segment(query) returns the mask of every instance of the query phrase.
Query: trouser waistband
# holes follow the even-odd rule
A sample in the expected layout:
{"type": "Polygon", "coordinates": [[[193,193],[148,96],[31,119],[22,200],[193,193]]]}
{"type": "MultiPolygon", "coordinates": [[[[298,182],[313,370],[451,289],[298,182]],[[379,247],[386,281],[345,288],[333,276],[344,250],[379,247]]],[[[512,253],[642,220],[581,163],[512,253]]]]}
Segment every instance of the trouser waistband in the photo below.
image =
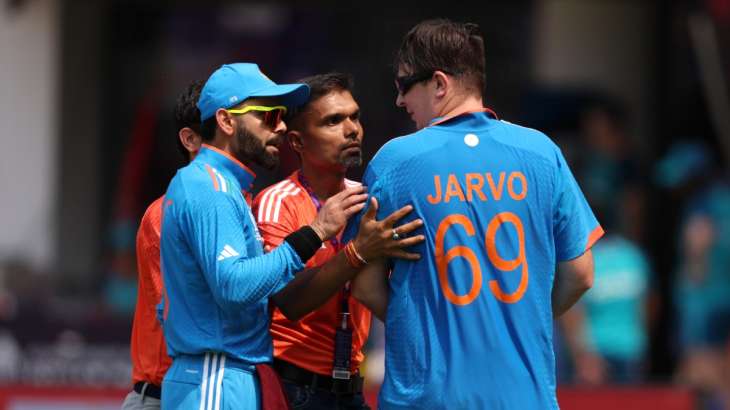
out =
{"type": "Polygon", "coordinates": [[[140,394],[143,397],[148,396],[146,397],[151,397],[159,400],[161,397],[161,387],[151,383],[143,381],[139,381],[134,384],[133,389],[136,393],[140,394]]]}
{"type": "Polygon", "coordinates": [[[198,355],[180,354],[173,357],[173,363],[176,362],[179,364],[187,363],[197,365],[201,365],[204,367],[218,367],[235,368],[246,371],[250,373],[255,373],[255,364],[250,363],[221,352],[206,352],[208,353],[198,355]]]}
{"type": "Polygon", "coordinates": [[[345,380],[335,379],[329,376],[318,374],[299,367],[291,363],[278,359],[274,359],[274,368],[280,376],[282,380],[296,384],[329,391],[335,394],[353,394],[362,392],[364,379],[357,372],[351,375],[350,379],[345,380]]]}

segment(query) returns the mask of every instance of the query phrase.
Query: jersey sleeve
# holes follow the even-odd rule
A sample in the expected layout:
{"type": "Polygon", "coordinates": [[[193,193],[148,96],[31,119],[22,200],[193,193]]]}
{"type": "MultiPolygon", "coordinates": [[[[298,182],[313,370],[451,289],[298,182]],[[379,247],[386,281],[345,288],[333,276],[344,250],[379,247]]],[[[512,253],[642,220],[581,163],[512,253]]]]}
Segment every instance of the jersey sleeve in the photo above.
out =
{"type": "Polygon", "coordinates": [[[556,148],[555,155],[556,164],[555,175],[555,192],[553,206],[553,232],[555,240],[556,256],[558,261],[564,261],[574,259],[586,252],[603,234],[603,230],[596,219],[589,205],[560,150],[556,148]]]}
{"type": "Polygon", "coordinates": [[[141,295],[153,305],[157,304],[161,300],[162,283],[160,265],[160,237],[161,211],[161,201],[158,200],[149,207],[142,218],[136,239],[136,251],[139,282],[138,288],[141,295]]]}
{"type": "Polygon", "coordinates": [[[253,213],[256,215],[258,228],[264,240],[265,248],[267,252],[272,250],[282,244],[287,236],[299,228],[294,210],[291,206],[292,205],[289,201],[283,200],[281,206],[281,210],[277,215],[276,219],[270,218],[266,218],[264,213],[259,211],[259,207],[262,205],[261,200],[263,192],[255,200],[253,206],[253,213]]]}
{"type": "MultiPolygon", "coordinates": [[[[253,216],[244,214],[251,211],[247,206],[240,207],[229,193],[211,192],[206,195],[197,195],[191,198],[187,197],[188,206],[183,206],[180,217],[181,229],[187,237],[188,243],[192,244],[192,252],[204,275],[217,302],[249,304],[254,303],[279,291],[293,278],[294,273],[302,269],[304,265],[300,258],[287,242],[270,252],[262,255],[249,255],[247,251],[248,247],[242,226],[243,222],[253,216]]],[[[248,238],[250,242],[256,238],[248,238]]]]}

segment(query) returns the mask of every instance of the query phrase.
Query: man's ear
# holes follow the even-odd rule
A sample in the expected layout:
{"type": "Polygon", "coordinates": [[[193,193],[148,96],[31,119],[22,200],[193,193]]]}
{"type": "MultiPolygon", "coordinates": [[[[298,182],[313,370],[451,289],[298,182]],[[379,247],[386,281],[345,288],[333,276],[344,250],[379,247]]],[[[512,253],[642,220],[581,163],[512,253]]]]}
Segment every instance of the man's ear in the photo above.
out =
{"type": "Polygon", "coordinates": [[[443,72],[439,70],[436,70],[433,75],[433,79],[435,80],[436,93],[436,97],[443,98],[447,93],[452,86],[450,78],[443,72]]]}
{"type": "Polygon", "coordinates": [[[202,142],[201,136],[194,131],[188,127],[183,127],[178,133],[179,138],[182,144],[189,153],[197,153],[200,149],[202,142]]]}
{"type": "Polygon", "coordinates": [[[234,135],[235,131],[235,120],[233,119],[233,115],[224,109],[220,108],[215,113],[216,121],[218,126],[224,134],[230,136],[234,135]]]}
{"type": "Polygon", "coordinates": [[[290,145],[294,151],[301,154],[301,153],[304,148],[304,143],[302,134],[296,130],[287,130],[287,135],[290,145]]]}

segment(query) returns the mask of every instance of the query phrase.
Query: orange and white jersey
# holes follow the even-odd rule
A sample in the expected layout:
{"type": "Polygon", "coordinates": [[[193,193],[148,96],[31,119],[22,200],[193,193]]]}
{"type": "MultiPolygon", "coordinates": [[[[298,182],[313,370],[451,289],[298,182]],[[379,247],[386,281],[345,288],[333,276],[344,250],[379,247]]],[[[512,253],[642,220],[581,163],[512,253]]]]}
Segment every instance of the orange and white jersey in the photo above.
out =
{"type": "Polygon", "coordinates": [[[131,341],[132,377],[133,383],[144,381],[160,386],[167,370],[170,366],[171,360],[167,353],[163,332],[157,318],[156,306],[160,301],[162,290],[162,277],[160,267],[160,237],[163,197],[160,197],[149,206],[142,219],[137,235],[136,242],[138,273],[138,292],[131,341]]]}
{"type": "MultiPolygon", "coordinates": [[[[331,375],[333,362],[335,331],[340,322],[340,308],[343,292],[338,292],[319,308],[295,322],[290,321],[276,308],[273,313],[271,327],[274,349],[274,356],[300,367],[319,374],[331,375]]],[[[253,208],[266,249],[270,250],[281,244],[286,236],[313,221],[318,212],[314,201],[299,179],[299,171],[295,171],[287,178],[265,189],[257,195],[254,201],[253,208]]],[[[353,330],[353,341],[351,363],[351,370],[356,371],[364,357],[362,348],[367,339],[371,317],[370,311],[353,298],[349,297],[350,326],[353,330]]],[[[339,250],[340,232],[336,240],[323,243],[322,247],[306,264],[307,269],[320,266],[333,257],[339,250]]],[[[360,186],[359,182],[344,179],[345,186],[360,186]]]]}

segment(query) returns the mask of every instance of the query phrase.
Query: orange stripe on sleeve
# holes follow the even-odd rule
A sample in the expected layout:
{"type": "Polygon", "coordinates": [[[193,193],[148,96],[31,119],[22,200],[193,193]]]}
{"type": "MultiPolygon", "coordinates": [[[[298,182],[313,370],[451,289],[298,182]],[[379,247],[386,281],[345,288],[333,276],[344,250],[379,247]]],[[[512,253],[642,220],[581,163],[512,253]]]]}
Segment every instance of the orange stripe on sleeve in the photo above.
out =
{"type": "Polygon", "coordinates": [[[603,228],[599,225],[592,231],[588,237],[587,243],[585,249],[586,251],[592,247],[598,239],[600,239],[604,234],[604,232],[603,228]]]}
{"type": "Polygon", "coordinates": [[[205,166],[207,171],[209,174],[213,182],[214,188],[217,191],[221,190],[220,189],[217,177],[215,175],[211,167],[207,164],[205,166]]]}

